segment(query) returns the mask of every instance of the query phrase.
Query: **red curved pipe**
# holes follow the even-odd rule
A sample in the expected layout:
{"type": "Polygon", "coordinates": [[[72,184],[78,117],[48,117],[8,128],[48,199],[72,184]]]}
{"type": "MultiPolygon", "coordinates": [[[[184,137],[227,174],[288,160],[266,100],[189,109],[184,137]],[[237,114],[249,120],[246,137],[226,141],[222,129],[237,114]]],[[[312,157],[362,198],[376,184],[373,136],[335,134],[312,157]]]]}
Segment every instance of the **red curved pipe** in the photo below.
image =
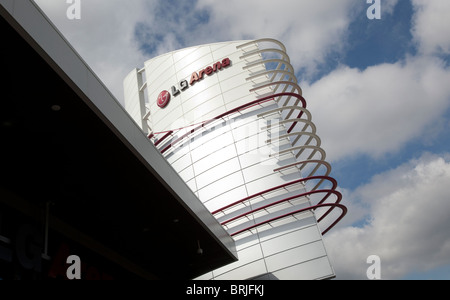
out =
{"type": "Polygon", "coordinates": [[[289,216],[309,210],[313,210],[319,207],[330,206],[332,210],[335,206],[341,208],[342,212],[340,216],[329,226],[322,233],[323,236],[325,234],[333,227],[345,216],[347,212],[347,208],[343,205],[335,203],[322,203],[324,204],[319,204],[309,207],[305,208],[289,213],[270,219],[253,225],[230,234],[230,236],[234,236],[245,231],[258,227],[263,225],[283,218],[289,216]]]}
{"type": "MultiPolygon", "coordinates": [[[[319,203],[313,206],[295,211],[254,225],[230,235],[233,236],[242,232],[262,225],[287,216],[324,206],[330,206],[326,213],[319,218],[318,223],[322,220],[336,207],[342,208],[342,213],[340,217],[335,220],[327,229],[322,232],[322,235],[329,231],[332,227],[344,217],[347,212],[347,208],[339,203],[342,199],[342,195],[336,191],[337,183],[334,178],[327,176],[312,176],[310,177],[304,178],[281,185],[272,188],[255,194],[240,200],[232,203],[213,212],[212,213],[213,215],[219,212],[255,197],[259,196],[268,192],[288,186],[297,183],[314,179],[325,179],[331,181],[333,185],[330,190],[317,190],[286,198],[275,202],[225,221],[221,224],[223,225],[246,215],[271,206],[299,197],[317,193],[328,192],[319,203]],[[337,201],[334,203],[322,203],[333,193],[338,197],[337,201]]],[[[261,98],[247,103],[223,113],[213,118],[203,122],[199,125],[181,136],[161,150],[160,152],[164,153],[174,145],[201,128],[216,120],[237,112],[274,99],[275,97],[284,96],[294,96],[302,102],[302,107],[306,109],[306,100],[300,95],[296,93],[288,93],[284,92],[261,98]]],[[[169,136],[174,130],[170,130],[159,140],[155,143],[155,147],[169,136]]],[[[294,120],[287,132],[290,133],[295,127],[298,122],[294,120]]],[[[299,112],[297,119],[301,118],[303,111],[299,112]]]]}
{"type": "MultiPolygon", "coordinates": [[[[335,190],[337,186],[337,182],[334,178],[327,176],[323,176],[319,175],[321,176],[314,176],[303,178],[293,181],[277,186],[271,188],[252,195],[244,198],[240,200],[227,205],[219,209],[212,212],[213,216],[219,212],[234,206],[238,204],[246,201],[250,199],[261,195],[281,188],[298,183],[310,180],[319,179],[325,179],[331,181],[333,185],[331,189],[331,190],[335,190]]],[[[329,192],[329,194],[325,196],[325,200],[329,195],[332,192],[329,192]]]]}
{"type": "Polygon", "coordinates": [[[154,145],[157,146],[164,140],[174,132],[172,131],[168,131],[167,133],[156,142],[155,141],[154,145]]]}
{"type": "MultiPolygon", "coordinates": [[[[290,96],[297,97],[302,103],[302,107],[306,109],[306,101],[301,95],[294,93],[280,93],[265,97],[260,99],[252,101],[240,106],[223,113],[209,120],[205,121],[200,125],[189,131],[177,139],[161,150],[161,153],[164,153],[174,145],[189,135],[193,133],[197,130],[214,121],[236,112],[240,111],[258,104],[266,102],[272,100],[276,97],[281,96],[290,96]]],[[[291,126],[290,130],[297,124],[296,120],[291,126]]],[[[301,111],[298,117],[299,119],[303,112],[301,111]]]]}
{"type": "MultiPolygon", "coordinates": [[[[241,218],[245,216],[259,211],[270,207],[290,200],[310,195],[318,193],[321,193],[328,192],[327,196],[331,192],[337,196],[337,201],[334,203],[338,204],[342,199],[342,194],[336,191],[332,190],[325,189],[327,190],[317,190],[299,194],[297,195],[282,199],[255,209],[249,211],[232,218],[225,221],[221,222],[221,225],[224,225],[228,223],[241,218]]],[[[329,212],[328,210],[318,221],[320,222],[329,212]]],[[[316,205],[322,204],[326,199],[325,197],[316,205]]]]}

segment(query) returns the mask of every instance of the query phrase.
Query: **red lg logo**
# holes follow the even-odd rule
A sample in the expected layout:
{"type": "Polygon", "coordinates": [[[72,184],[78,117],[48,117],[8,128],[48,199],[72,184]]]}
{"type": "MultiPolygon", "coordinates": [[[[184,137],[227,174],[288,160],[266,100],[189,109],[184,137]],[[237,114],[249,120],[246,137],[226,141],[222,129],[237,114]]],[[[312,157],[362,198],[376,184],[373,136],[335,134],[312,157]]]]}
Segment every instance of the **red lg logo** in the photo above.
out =
{"type": "MultiPolygon", "coordinates": [[[[189,84],[186,79],[180,81],[177,86],[171,86],[172,96],[176,97],[180,92],[185,90],[191,85],[198,81],[202,80],[205,74],[211,76],[216,72],[231,65],[231,62],[229,58],[222,59],[222,62],[218,61],[211,66],[209,66],[204,69],[199,71],[199,73],[193,72],[189,84]]],[[[171,95],[167,90],[163,90],[158,96],[157,101],[157,105],[161,108],[166,107],[170,101],[171,95]]]]}
{"type": "Polygon", "coordinates": [[[157,104],[160,108],[164,108],[169,103],[170,99],[170,93],[168,91],[164,90],[159,95],[157,99],[157,104]]]}

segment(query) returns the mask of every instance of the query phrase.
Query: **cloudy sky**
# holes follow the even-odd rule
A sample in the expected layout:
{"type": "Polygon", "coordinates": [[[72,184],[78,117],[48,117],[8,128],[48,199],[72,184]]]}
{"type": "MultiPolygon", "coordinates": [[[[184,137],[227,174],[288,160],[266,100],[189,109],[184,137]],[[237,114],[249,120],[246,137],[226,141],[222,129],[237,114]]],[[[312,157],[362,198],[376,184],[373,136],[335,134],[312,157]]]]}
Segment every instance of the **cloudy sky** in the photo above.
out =
{"type": "Polygon", "coordinates": [[[366,0],[232,0],[223,1],[203,0],[184,1],[122,0],[80,0],[80,19],[69,19],[67,13],[73,0],[35,0],[38,4],[117,98],[122,101],[122,80],[131,69],[142,67],[144,61],[159,54],[194,45],[231,40],[270,37],[282,41],[286,46],[328,158],[333,167],[332,176],[337,179],[349,212],[342,222],[323,237],[338,279],[367,279],[366,270],[373,265],[366,259],[371,255],[378,255],[381,269],[381,279],[450,279],[450,195],[446,187],[450,182],[450,18],[450,0],[380,0],[380,19],[368,19],[367,10],[374,12],[366,0]]]}

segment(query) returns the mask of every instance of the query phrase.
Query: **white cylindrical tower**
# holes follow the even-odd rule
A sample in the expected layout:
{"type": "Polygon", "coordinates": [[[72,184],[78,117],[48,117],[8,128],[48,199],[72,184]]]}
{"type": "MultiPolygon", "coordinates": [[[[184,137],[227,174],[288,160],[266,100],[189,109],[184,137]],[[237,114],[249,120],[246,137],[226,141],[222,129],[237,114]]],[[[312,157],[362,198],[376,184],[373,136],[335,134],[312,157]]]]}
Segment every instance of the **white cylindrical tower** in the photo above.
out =
{"type": "Polygon", "coordinates": [[[330,175],[331,167],[325,160],[325,153],[296,78],[284,45],[272,38],[252,41],[236,41],[196,46],[168,53],[146,61],[143,68],[132,71],[124,80],[125,108],[207,208],[235,239],[239,260],[202,276],[197,279],[323,279],[335,276],[321,237],[345,215],[347,209],[340,203],[342,195],[336,190],[337,183],[330,175]]]}

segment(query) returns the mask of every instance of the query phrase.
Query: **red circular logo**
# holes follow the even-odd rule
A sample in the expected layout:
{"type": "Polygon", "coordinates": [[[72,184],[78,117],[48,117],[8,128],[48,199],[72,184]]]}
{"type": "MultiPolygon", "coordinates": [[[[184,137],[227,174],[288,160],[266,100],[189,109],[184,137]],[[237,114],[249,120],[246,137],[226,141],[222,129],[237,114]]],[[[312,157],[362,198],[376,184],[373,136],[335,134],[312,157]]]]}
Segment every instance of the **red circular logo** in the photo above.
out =
{"type": "Polygon", "coordinates": [[[169,103],[170,99],[170,93],[168,91],[164,90],[159,95],[157,99],[157,105],[162,108],[164,108],[169,103]]]}

